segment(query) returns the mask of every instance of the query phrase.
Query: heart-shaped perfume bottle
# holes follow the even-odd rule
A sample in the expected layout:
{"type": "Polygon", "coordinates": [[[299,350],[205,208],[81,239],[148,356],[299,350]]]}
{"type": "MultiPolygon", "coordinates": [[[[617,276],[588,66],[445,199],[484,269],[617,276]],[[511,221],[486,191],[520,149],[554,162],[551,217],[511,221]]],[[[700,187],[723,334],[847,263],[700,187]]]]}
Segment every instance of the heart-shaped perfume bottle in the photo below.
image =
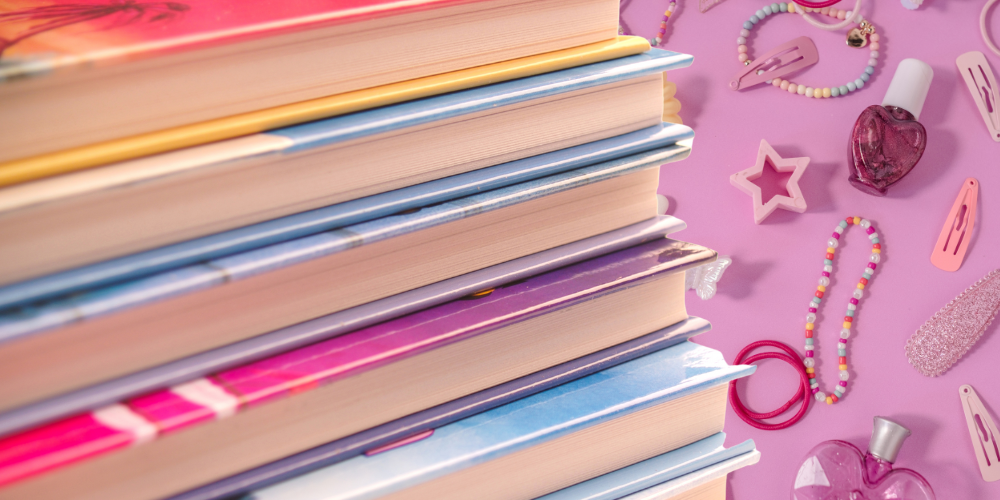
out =
{"type": "Polygon", "coordinates": [[[873,431],[868,451],[864,456],[853,444],[842,441],[828,441],[821,443],[809,452],[798,472],[791,493],[791,500],[935,500],[934,492],[928,482],[920,474],[908,469],[893,469],[893,464],[903,441],[911,432],[898,423],[882,417],[875,417],[873,431]]]}
{"type": "Polygon", "coordinates": [[[887,192],[887,188],[907,175],[919,161],[925,150],[927,137],[926,130],[917,120],[924,104],[933,74],[930,66],[916,59],[904,59],[898,67],[881,106],[873,105],[865,109],[858,118],[853,128],[849,145],[849,180],[853,186],[869,194],[883,197],[887,192]]]}

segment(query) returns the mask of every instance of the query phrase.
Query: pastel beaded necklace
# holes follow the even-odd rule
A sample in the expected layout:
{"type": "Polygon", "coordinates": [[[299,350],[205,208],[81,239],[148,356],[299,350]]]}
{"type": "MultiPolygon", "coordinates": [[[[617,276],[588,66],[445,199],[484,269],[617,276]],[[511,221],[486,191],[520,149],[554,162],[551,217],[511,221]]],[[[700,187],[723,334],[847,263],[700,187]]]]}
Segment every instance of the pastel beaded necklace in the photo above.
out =
{"type": "Polygon", "coordinates": [[[848,217],[840,222],[827,242],[828,246],[822,274],[814,296],[810,303],[806,317],[805,338],[806,357],[803,362],[810,382],[810,389],[816,400],[820,402],[824,401],[828,404],[836,403],[844,394],[850,376],[847,363],[847,343],[851,333],[851,328],[857,307],[864,294],[863,290],[868,283],[880,260],[881,246],[877,231],[868,220],[857,217],[848,217]],[[847,306],[838,345],[839,383],[831,394],[827,395],[820,390],[814,367],[814,339],[813,335],[817,311],[830,281],[830,276],[833,270],[833,259],[835,250],[839,245],[839,240],[843,231],[850,225],[857,225],[866,230],[872,245],[869,261],[858,284],[847,306]]]}
{"type": "MultiPolygon", "coordinates": [[[[647,39],[652,47],[657,47],[663,42],[666,30],[667,24],[676,7],[676,1],[671,0],[666,10],[663,15],[663,18],[659,26],[658,34],[654,37],[647,39]]],[[[630,35],[631,30],[620,15],[619,18],[619,26],[618,33],[621,35],[630,35]]],[[[620,4],[620,13],[624,11],[632,0],[623,0],[620,4]]]]}
{"type": "MultiPolygon", "coordinates": [[[[753,28],[767,16],[780,13],[801,13],[807,21],[824,29],[834,29],[841,25],[823,25],[808,17],[808,12],[816,12],[837,19],[843,20],[847,23],[856,22],[859,26],[849,31],[847,41],[848,46],[859,48],[869,45],[870,50],[868,63],[858,78],[843,85],[828,87],[814,87],[778,78],[766,81],[774,86],[790,93],[812,98],[826,98],[843,96],[862,88],[872,78],[879,55],[879,36],[875,31],[875,27],[858,13],[827,7],[816,9],[799,6],[792,2],[783,2],[766,5],[758,10],[744,23],[737,41],[738,60],[748,66],[752,60],[747,42],[753,28]]],[[[861,6],[859,1],[855,6],[861,6]]]]}
{"type": "Polygon", "coordinates": [[[848,217],[838,223],[827,243],[823,269],[816,291],[808,306],[805,331],[805,358],[801,358],[792,348],[780,342],[768,340],[753,342],[740,351],[735,358],[734,364],[750,364],[763,359],[777,359],[787,362],[795,368],[800,379],[800,384],[793,397],[777,409],[763,413],[753,412],[742,403],[736,387],[737,380],[730,382],[729,395],[731,405],[738,417],[753,427],[763,430],[779,430],[791,426],[803,417],[808,408],[810,394],[818,402],[825,402],[831,406],[844,396],[850,376],[847,361],[847,345],[857,308],[868,284],[880,260],[881,248],[879,235],[869,220],[858,217],[848,217]],[[865,229],[872,245],[869,260],[848,304],[839,337],[838,352],[839,383],[829,395],[821,391],[815,370],[815,341],[814,337],[816,314],[828,287],[833,269],[834,254],[844,230],[853,224],[865,229]],[[787,420],[779,423],[767,423],[763,421],[783,414],[801,399],[802,403],[797,412],[787,420]],[[750,355],[751,352],[763,347],[772,347],[784,352],[766,352],[750,355]]]}

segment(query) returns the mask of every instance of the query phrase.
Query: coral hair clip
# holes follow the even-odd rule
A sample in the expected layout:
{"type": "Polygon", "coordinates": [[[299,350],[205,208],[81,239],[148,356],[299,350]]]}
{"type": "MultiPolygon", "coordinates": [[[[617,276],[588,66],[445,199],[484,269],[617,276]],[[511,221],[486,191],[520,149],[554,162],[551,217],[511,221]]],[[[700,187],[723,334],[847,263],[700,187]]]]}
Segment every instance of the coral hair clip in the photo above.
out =
{"type": "Polygon", "coordinates": [[[997,83],[995,76],[984,54],[978,51],[971,51],[961,55],[955,60],[958,68],[966,83],[968,88],[993,140],[1000,143],[1000,102],[1000,87],[997,83]]]}
{"type": "Polygon", "coordinates": [[[967,178],[950,211],[931,255],[931,263],[942,270],[953,272],[958,270],[961,266],[968,249],[974,227],[977,206],[979,182],[973,178],[967,178]]]}
{"type": "Polygon", "coordinates": [[[819,59],[818,51],[812,40],[805,36],[796,38],[778,46],[749,63],[745,68],[732,79],[729,85],[732,90],[740,90],[781,77],[800,70],[817,63],[819,59]]]}

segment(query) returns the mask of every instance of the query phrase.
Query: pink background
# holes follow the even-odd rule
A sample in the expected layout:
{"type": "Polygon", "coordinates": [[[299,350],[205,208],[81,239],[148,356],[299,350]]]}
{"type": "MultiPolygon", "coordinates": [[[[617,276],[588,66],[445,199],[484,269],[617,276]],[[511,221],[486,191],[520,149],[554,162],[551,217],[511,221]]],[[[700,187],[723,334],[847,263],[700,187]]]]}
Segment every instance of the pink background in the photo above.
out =
{"type": "MultiPolygon", "coordinates": [[[[697,131],[692,157],[663,169],[660,191],[671,199],[670,213],[688,222],[690,228],[677,235],[732,256],[734,262],[721,281],[718,296],[706,302],[688,294],[689,313],[711,320],[715,329],[697,341],[722,351],[730,362],[744,345],[759,339],[782,340],[802,352],[805,310],[820,276],[826,240],[839,220],[850,214],[872,219],[882,237],[883,259],[860,305],[848,353],[852,378],[844,399],[834,406],[814,405],[800,423],[786,430],[766,432],[749,427],[730,410],[727,419],[728,445],[753,437],[763,456],[759,464],[732,474],[728,498],[738,500],[786,499],[800,462],[810,448],[825,439],[843,439],[865,449],[875,414],[898,419],[915,433],[904,446],[896,465],[916,469],[930,481],[940,499],[1000,499],[1000,482],[984,483],[978,470],[957,392],[960,384],[971,383],[1000,423],[1000,333],[995,322],[978,345],[950,371],[937,379],[921,376],[908,363],[903,350],[907,338],[941,307],[1000,263],[1000,203],[1000,144],[992,141],[956,68],[955,57],[969,50],[983,51],[996,71],[1000,60],[985,47],[978,30],[978,17],[985,0],[926,0],[918,11],[905,10],[898,0],[865,0],[863,11],[881,33],[881,58],[873,79],[863,89],[844,98],[810,99],[763,86],[735,93],[726,84],[742,67],[736,58],[736,39],[742,23],[765,1],[727,0],[705,13],[699,13],[696,0],[681,0],[667,31],[665,48],[695,55],[694,66],[668,75],[678,83],[682,119],[697,131]],[[864,194],[847,184],[846,151],[850,130],[859,113],[868,105],[879,104],[900,59],[916,57],[932,65],[935,77],[920,120],[928,130],[928,149],[919,164],[882,199],[864,194]],[[779,210],[758,226],[753,223],[750,198],[730,185],[728,176],[753,164],[762,137],[782,155],[812,158],[801,185],[809,207],[803,215],[779,210]],[[949,273],[931,266],[930,251],[962,183],[969,176],[981,181],[979,211],[969,253],[960,271],[949,273]]],[[[819,49],[821,61],[792,80],[837,85],[859,77],[869,52],[846,47],[844,32],[827,32],[811,27],[795,15],[770,16],[753,30],[751,53],[759,54],[780,43],[801,35],[811,37],[819,49]]],[[[858,228],[848,227],[838,251],[833,281],[822,306],[816,332],[820,390],[831,392],[837,376],[835,344],[848,299],[869,254],[867,240],[858,228]]],[[[796,384],[792,370],[781,362],[768,360],[749,380],[748,403],[758,411],[772,409],[790,397],[796,384]]],[[[637,35],[654,36],[668,0],[634,0],[622,15],[637,35]]],[[[993,35],[1000,38],[1000,7],[991,13],[993,35]]],[[[844,1],[836,7],[850,8],[854,2],[844,1]]]]}

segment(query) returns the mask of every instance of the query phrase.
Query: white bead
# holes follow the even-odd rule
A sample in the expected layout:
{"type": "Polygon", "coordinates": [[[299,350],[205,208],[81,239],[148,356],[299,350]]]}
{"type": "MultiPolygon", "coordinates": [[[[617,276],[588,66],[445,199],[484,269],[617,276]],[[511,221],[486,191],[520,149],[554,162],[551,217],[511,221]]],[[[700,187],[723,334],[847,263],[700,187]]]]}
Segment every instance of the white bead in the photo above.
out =
{"type": "Polygon", "coordinates": [[[829,238],[827,243],[829,247],[833,248],[837,248],[839,245],[839,240],[833,237],[829,238]]]}
{"type": "Polygon", "coordinates": [[[840,337],[846,339],[850,338],[851,332],[849,328],[843,328],[840,333],[840,337]]]}
{"type": "Polygon", "coordinates": [[[817,304],[813,302],[810,302],[809,304],[809,308],[817,308],[817,304]]]}
{"type": "Polygon", "coordinates": [[[813,358],[805,358],[803,362],[805,367],[810,368],[814,367],[815,366],[815,362],[813,358]]]}
{"type": "Polygon", "coordinates": [[[872,253],[870,256],[870,261],[873,263],[879,263],[880,259],[880,254],[876,253],[872,253]]]}
{"type": "Polygon", "coordinates": [[[816,319],[816,315],[813,313],[808,313],[806,317],[806,322],[809,323],[814,323],[816,319]]]}
{"type": "Polygon", "coordinates": [[[826,397],[827,397],[826,394],[821,391],[817,392],[814,396],[816,400],[821,402],[825,401],[826,397]]]}
{"type": "Polygon", "coordinates": [[[837,385],[838,389],[841,393],[847,392],[846,391],[846,387],[837,385]]]}
{"type": "Polygon", "coordinates": [[[807,87],[804,95],[807,97],[814,97],[814,89],[811,87],[807,87]]]}
{"type": "Polygon", "coordinates": [[[871,222],[870,221],[866,219],[862,219],[859,224],[862,228],[866,229],[870,227],[871,226],[871,222]]]}
{"type": "Polygon", "coordinates": [[[860,300],[863,296],[863,291],[860,289],[855,289],[852,295],[854,298],[860,300]]]}
{"type": "Polygon", "coordinates": [[[833,230],[838,234],[843,234],[843,228],[839,226],[838,226],[833,230]]]}
{"type": "Polygon", "coordinates": [[[832,265],[824,265],[823,269],[824,271],[829,273],[833,271],[833,269],[832,265]]]}
{"type": "Polygon", "coordinates": [[[845,370],[840,370],[839,375],[840,380],[845,381],[849,380],[850,376],[849,372],[845,370]]]}
{"type": "Polygon", "coordinates": [[[805,348],[805,350],[810,351],[814,349],[814,346],[812,345],[806,345],[805,348]]]}
{"type": "Polygon", "coordinates": [[[852,311],[855,310],[856,310],[856,305],[851,303],[849,303],[847,307],[849,311],[850,310],[852,311]]]}
{"type": "Polygon", "coordinates": [[[821,276],[823,277],[820,277],[818,282],[820,286],[825,286],[823,287],[829,286],[830,282],[829,278],[825,276],[821,276]]]}
{"type": "Polygon", "coordinates": [[[871,233],[873,234],[868,235],[869,239],[872,240],[878,237],[878,233],[876,232],[871,233]]]}

